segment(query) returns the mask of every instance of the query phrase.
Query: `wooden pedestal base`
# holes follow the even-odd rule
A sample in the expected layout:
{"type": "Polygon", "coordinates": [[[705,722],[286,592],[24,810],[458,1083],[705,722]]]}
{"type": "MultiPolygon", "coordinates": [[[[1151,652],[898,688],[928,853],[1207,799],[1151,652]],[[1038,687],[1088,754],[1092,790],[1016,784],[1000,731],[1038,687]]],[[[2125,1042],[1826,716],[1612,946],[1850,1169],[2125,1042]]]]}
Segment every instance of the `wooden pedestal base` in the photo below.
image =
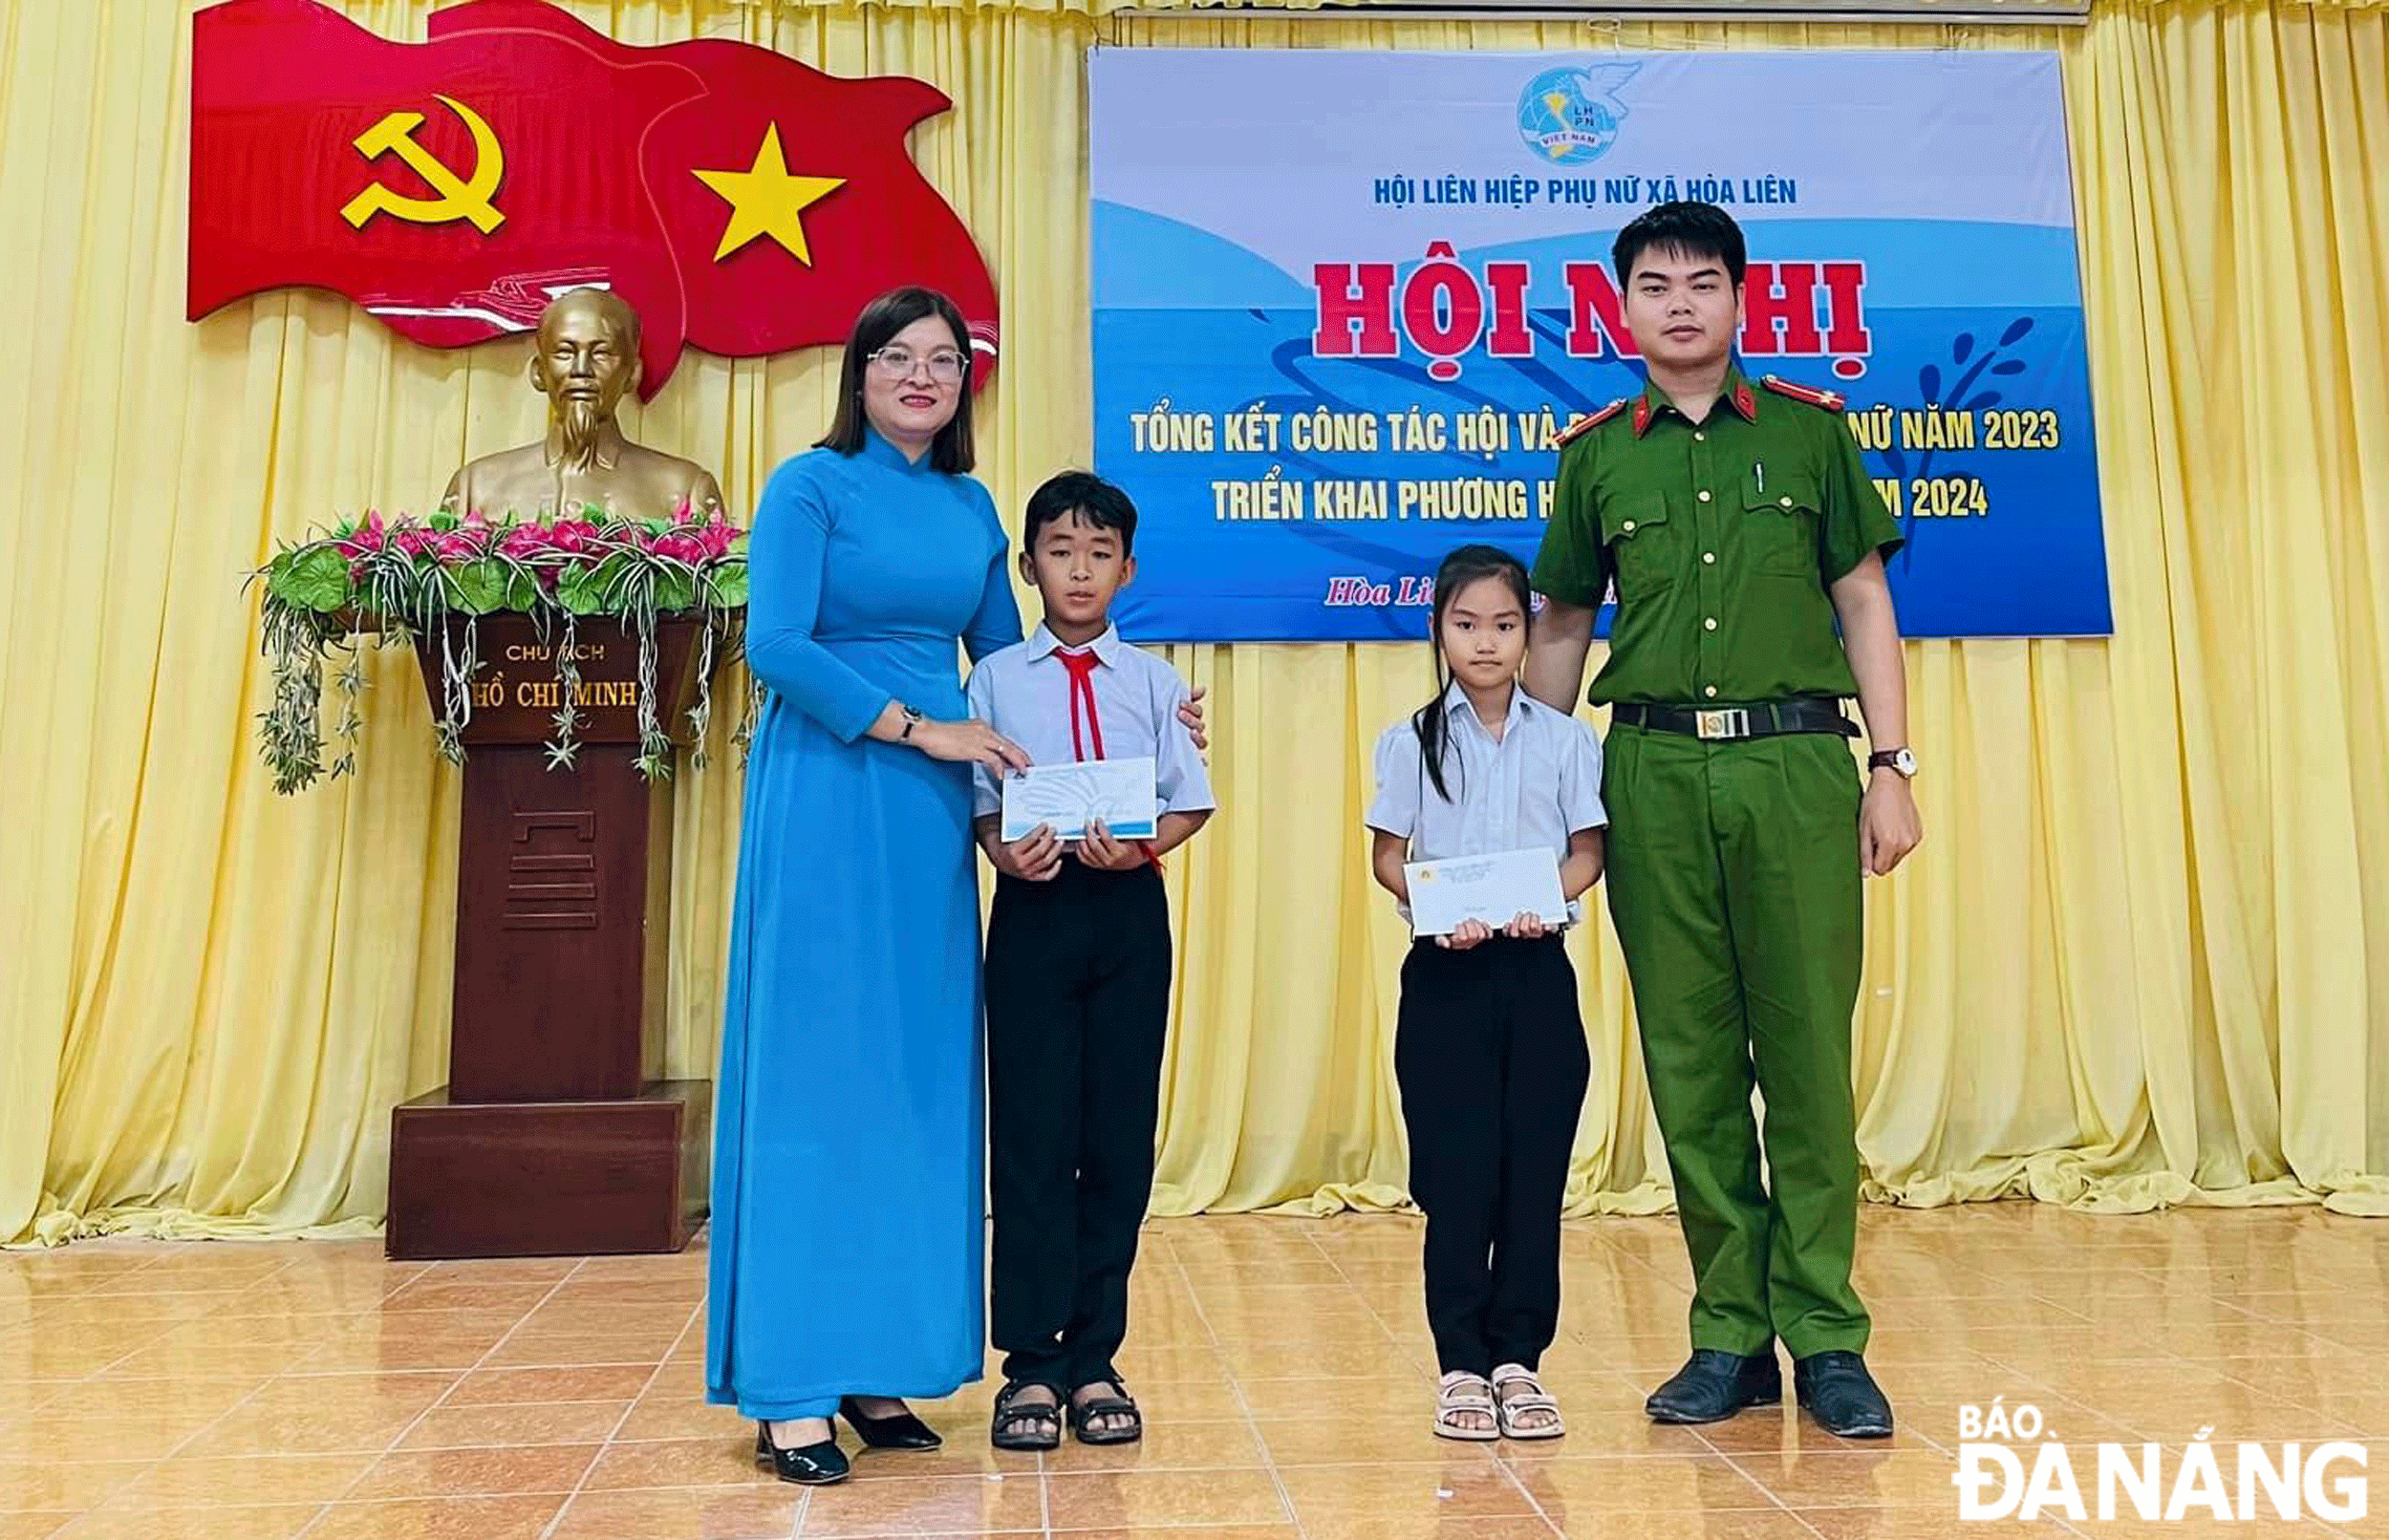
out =
{"type": "Polygon", "coordinates": [[[712,1088],[707,1081],[655,1081],[635,1098],[604,1102],[451,1102],[445,1087],[396,1107],[393,1117],[387,1256],[401,1260],[678,1251],[706,1209],[712,1088]]]}

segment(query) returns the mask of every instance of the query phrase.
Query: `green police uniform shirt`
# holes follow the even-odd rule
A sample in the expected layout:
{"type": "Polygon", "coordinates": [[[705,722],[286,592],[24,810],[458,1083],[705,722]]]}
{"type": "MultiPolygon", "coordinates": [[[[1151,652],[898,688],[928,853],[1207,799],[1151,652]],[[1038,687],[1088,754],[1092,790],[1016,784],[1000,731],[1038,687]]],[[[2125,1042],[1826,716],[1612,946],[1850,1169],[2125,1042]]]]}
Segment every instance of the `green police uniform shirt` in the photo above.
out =
{"type": "Polygon", "coordinates": [[[1552,518],[1532,573],[1535,590],[1562,603],[1597,610],[1614,579],[1618,603],[1607,659],[1591,685],[1587,700],[1685,706],[1748,704],[1795,696],[1847,697],[1857,694],[1828,590],[1871,552],[1896,553],[1904,538],[1864,468],[1835,395],[1767,378],[1755,389],[1734,369],[1705,422],[1693,425],[1655,385],[1580,424],[1561,448],[1552,518]]]}

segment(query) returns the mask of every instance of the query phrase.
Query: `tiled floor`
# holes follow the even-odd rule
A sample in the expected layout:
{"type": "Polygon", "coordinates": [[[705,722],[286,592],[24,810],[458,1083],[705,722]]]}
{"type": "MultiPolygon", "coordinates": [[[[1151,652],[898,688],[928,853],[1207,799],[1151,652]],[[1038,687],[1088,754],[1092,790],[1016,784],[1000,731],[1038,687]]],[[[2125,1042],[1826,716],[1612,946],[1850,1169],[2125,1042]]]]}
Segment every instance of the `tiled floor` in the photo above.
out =
{"type": "Polygon", "coordinates": [[[703,1256],[394,1266],[367,1245],[81,1245],[52,1253],[0,1252],[0,1540],[714,1540],[1006,1531],[1214,1540],[1498,1540],[1556,1534],[1625,1540],[1896,1540],[1972,1533],[2067,1534],[2062,1523],[1961,1524],[1955,1486],[1961,1405],[2035,1406],[2080,1475],[2090,1536],[2389,1533],[2389,1518],[2281,1522],[2264,1487],[2249,1487],[2259,1522],[2096,1520],[2097,1443],[2157,1444],[2168,1491],[2184,1446],[2206,1429],[2238,1502],[2232,1445],[2344,1440],[2389,1450],[2389,1228],[2303,1208],[2095,1218],[2015,1202],[1928,1212],[1866,1211],[1861,1272],[1880,1326],[1870,1357],[1903,1421],[1889,1445],[1840,1445],[1791,1413],[1766,1412],[1700,1431],[1653,1427],[1640,1399],[1680,1360],[1688,1273],[1671,1220],[1607,1220],[1567,1227],[1565,1336],[1544,1363],[1572,1428],[1557,1444],[1455,1445],[1426,1431],[1433,1376],[1419,1294],[1416,1223],[1389,1217],[1196,1219],[1152,1225],[1138,1277],[1135,1337],[1123,1362],[1152,1424],[1141,1447],[999,1457],[983,1438],[992,1381],[922,1410],[948,1439],[936,1455],[862,1455],[850,1484],[810,1493],[770,1482],[751,1466],[751,1425],[701,1401],[703,1256]]]}

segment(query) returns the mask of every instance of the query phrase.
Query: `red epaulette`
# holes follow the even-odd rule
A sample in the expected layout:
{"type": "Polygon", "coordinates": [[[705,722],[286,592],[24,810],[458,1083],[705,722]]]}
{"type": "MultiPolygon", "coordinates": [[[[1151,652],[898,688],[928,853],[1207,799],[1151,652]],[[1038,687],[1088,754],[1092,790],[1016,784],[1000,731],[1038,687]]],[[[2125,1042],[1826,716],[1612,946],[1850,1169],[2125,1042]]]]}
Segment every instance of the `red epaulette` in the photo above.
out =
{"type": "Polygon", "coordinates": [[[1846,400],[1839,392],[1797,384],[1770,374],[1761,377],[1760,384],[1775,393],[1830,412],[1840,412],[1846,408],[1846,400]]]}
{"type": "Polygon", "coordinates": [[[1555,438],[1555,447],[1562,447],[1584,433],[1614,417],[1627,405],[1627,398],[1620,398],[1595,413],[1578,417],[1555,438]]]}

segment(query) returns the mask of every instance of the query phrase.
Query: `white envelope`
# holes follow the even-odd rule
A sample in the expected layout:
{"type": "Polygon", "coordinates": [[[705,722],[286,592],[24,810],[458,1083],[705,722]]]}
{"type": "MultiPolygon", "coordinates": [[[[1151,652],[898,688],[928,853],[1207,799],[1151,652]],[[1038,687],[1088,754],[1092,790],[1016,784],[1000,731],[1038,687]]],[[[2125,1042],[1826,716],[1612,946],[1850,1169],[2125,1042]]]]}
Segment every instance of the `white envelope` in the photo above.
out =
{"type": "Polygon", "coordinates": [[[1574,919],[1560,885],[1559,857],[1546,847],[1405,864],[1413,935],[1423,937],[1453,934],[1465,921],[1474,918],[1498,932],[1521,913],[1535,913],[1553,930],[1568,925],[1574,919]]]}
{"type": "Polygon", "coordinates": [[[1084,839],[1091,823],[1101,822],[1115,839],[1151,839],[1157,831],[1157,766],[1152,756],[1037,766],[1008,773],[1003,781],[1001,837],[1006,844],[1022,839],[1041,825],[1048,825],[1065,841],[1084,839]]]}

